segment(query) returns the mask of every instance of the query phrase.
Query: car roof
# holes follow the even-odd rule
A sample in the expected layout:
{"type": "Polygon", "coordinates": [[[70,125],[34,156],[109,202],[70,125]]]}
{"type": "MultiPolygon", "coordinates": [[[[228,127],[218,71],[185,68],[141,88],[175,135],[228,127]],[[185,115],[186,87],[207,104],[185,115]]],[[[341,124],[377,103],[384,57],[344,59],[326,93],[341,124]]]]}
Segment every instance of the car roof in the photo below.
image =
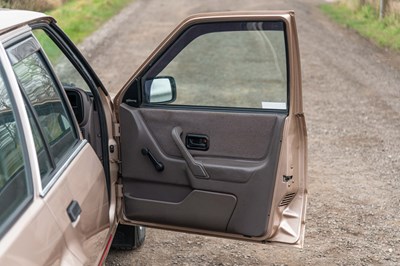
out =
{"type": "Polygon", "coordinates": [[[14,29],[28,24],[33,21],[47,20],[47,21],[51,20],[55,20],[54,19],[42,13],[31,11],[21,10],[5,9],[1,9],[0,7],[0,35],[4,33],[14,29]]]}

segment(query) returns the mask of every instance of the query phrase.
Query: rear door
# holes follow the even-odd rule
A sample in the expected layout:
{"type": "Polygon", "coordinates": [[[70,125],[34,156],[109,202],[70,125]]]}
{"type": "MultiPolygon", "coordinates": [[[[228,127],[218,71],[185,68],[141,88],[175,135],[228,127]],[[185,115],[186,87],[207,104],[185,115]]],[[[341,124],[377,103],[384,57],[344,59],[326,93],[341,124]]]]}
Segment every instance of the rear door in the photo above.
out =
{"type": "MultiPolygon", "coordinates": [[[[41,30],[33,35],[30,27],[26,26],[8,36],[3,36],[5,49],[2,58],[2,68],[6,69],[10,85],[7,90],[11,91],[19,116],[13,122],[8,110],[5,117],[1,111],[1,135],[7,140],[1,142],[1,157],[5,159],[2,168],[6,169],[9,184],[1,190],[1,196],[5,195],[5,205],[12,201],[12,195],[20,195],[21,206],[10,205],[11,209],[6,211],[14,215],[12,209],[18,207],[15,213],[19,214],[8,226],[4,233],[0,247],[0,265],[28,264],[49,265],[58,264],[67,265],[94,264],[100,260],[101,253],[105,248],[110,229],[109,210],[109,200],[105,172],[99,158],[88,141],[81,134],[73,111],[70,107],[64,87],[60,82],[49,61],[50,54],[55,62],[63,60],[63,73],[70,78],[79,74],[72,64],[64,60],[61,50],[56,50],[58,46],[41,30]],[[47,52],[50,46],[52,53],[46,53],[36,37],[41,39],[47,52]],[[24,188],[23,178],[29,178],[28,188],[24,188]],[[18,143],[18,135],[12,131],[19,131],[22,140],[18,143]],[[19,153],[19,149],[23,151],[23,159],[19,153]],[[22,197],[27,194],[26,200],[22,197]]],[[[3,103],[4,107],[9,105],[8,100],[3,103]]],[[[47,28],[43,23],[38,23],[47,28]]]]}
{"type": "Polygon", "coordinates": [[[306,131],[302,105],[300,65],[296,27],[293,12],[260,12],[256,13],[225,13],[200,15],[188,18],[161,44],[116,97],[117,115],[120,124],[121,170],[123,205],[120,213],[125,222],[175,230],[200,233],[262,242],[269,241],[301,246],[303,242],[306,199],[306,131]]]}

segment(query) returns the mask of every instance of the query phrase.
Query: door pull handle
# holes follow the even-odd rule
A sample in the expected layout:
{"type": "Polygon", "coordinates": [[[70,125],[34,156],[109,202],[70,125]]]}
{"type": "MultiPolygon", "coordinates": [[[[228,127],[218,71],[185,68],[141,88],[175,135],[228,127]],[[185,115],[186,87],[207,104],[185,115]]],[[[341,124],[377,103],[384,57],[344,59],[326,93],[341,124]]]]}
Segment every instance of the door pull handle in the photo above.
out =
{"type": "Polygon", "coordinates": [[[209,176],[201,162],[195,160],[186,148],[182,140],[181,139],[181,135],[183,131],[181,127],[174,127],[172,131],[172,137],[174,141],[181,153],[188,167],[193,175],[198,178],[208,179],[210,177],[209,176]]]}

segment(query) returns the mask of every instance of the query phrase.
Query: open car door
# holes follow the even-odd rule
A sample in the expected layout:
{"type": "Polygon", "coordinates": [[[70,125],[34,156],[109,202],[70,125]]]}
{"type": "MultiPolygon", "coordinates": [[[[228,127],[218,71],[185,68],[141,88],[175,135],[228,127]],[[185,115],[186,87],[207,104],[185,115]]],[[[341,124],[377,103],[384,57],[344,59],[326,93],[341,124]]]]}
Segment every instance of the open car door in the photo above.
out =
{"type": "Polygon", "coordinates": [[[187,18],[156,50],[134,75],[115,99],[120,138],[122,205],[120,212],[123,222],[175,230],[261,242],[278,242],[298,246],[303,245],[307,188],[306,184],[307,168],[307,152],[306,129],[302,105],[300,60],[294,12],[276,12],[202,14],[187,18]]]}

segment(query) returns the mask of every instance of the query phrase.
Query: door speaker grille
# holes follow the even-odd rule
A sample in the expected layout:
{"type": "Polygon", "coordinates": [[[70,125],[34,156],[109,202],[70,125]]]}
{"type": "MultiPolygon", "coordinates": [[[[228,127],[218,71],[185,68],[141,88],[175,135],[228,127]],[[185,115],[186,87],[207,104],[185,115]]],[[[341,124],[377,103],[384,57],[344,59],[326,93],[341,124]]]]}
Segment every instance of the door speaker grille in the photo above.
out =
{"type": "Polygon", "coordinates": [[[289,205],[291,201],[292,201],[296,194],[297,193],[288,193],[288,195],[287,193],[281,201],[279,205],[279,207],[285,206],[289,205]]]}

